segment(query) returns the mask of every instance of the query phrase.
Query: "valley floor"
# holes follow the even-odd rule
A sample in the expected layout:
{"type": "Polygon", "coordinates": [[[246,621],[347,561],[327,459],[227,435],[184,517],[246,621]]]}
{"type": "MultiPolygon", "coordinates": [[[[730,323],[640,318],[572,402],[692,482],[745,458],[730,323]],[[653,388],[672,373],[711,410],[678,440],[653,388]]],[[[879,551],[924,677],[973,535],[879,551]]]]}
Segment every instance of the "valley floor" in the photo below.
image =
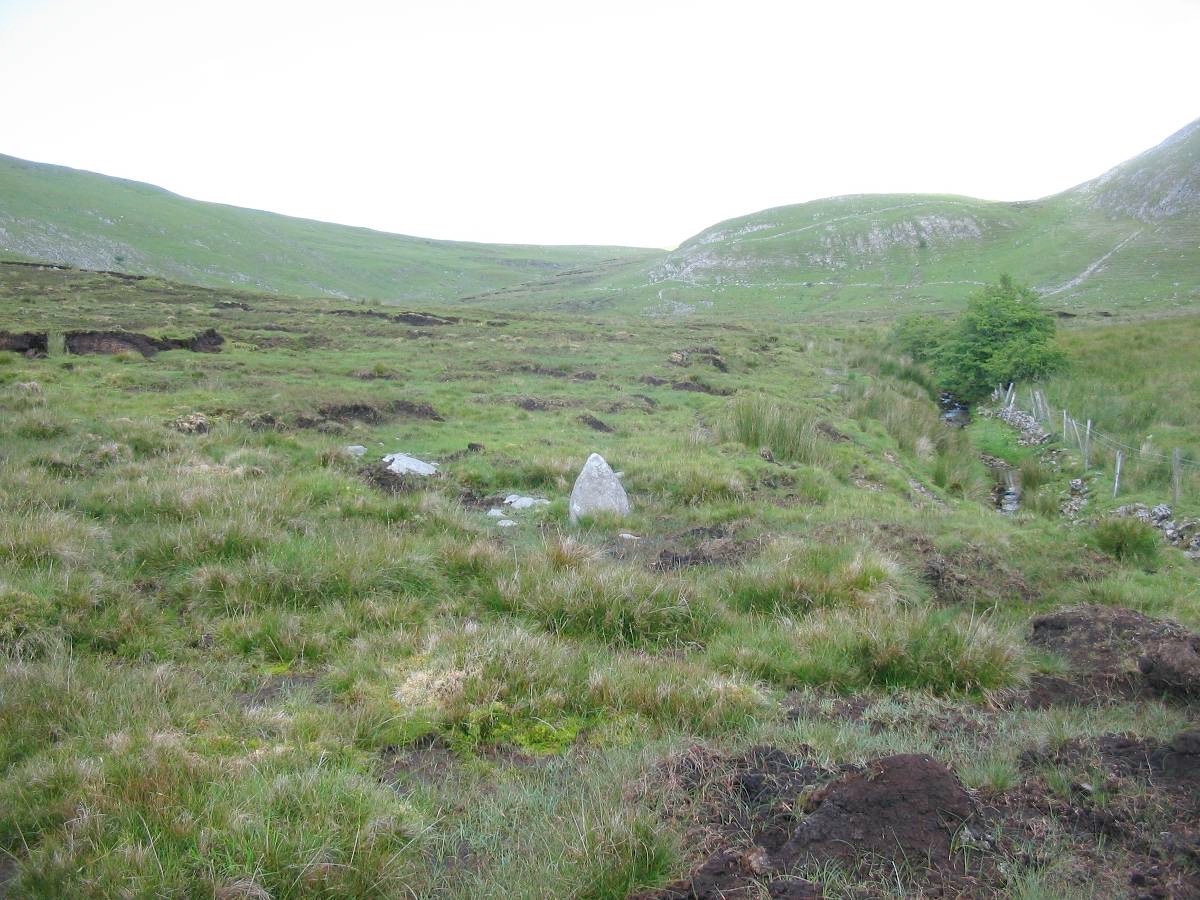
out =
{"type": "MultiPolygon", "coordinates": [[[[384,308],[352,301],[295,300],[78,271],[0,265],[0,395],[0,896],[421,897],[1200,897],[1200,564],[1107,516],[1119,502],[1166,500],[1162,472],[1141,471],[1118,502],[1069,447],[1025,448],[1007,425],[981,417],[965,431],[943,424],[923,372],[886,355],[876,332],[848,326],[606,318],[384,308]],[[570,485],[591,451],[622,471],[633,514],[568,524],[570,485]],[[1029,499],[1015,516],[998,513],[982,451],[1023,470],[1029,499]],[[397,451],[439,464],[430,478],[387,473],[380,458],[397,451]],[[1064,517],[1072,477],[1088,482],[1088,503],[1064,517]],[[521,511],[504,505],[513,492],[550,501],[521,511]]],[[[1090,403],[1078,381],[1047,386],[1055,402],[1090,403]]],[[[1129,414],[1114,405],[1104,413],[1119,432],[1129,414]]],[[[1184,415],[1170,437],[1192,440],[1184,415]]]]}

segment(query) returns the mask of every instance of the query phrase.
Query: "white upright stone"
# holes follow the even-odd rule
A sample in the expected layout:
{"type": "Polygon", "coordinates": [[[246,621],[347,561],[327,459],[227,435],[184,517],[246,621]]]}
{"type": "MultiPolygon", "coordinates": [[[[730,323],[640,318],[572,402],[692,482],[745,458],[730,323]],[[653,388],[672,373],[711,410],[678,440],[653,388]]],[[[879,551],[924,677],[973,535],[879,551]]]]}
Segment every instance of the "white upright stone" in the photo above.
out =
{"type": "Polygon", "coordinates": [[[627,494],[619,479],[601,455],[593,453],[589,457],[576,480],[570,497],[569,512],[570,523],[575,524],[582,517],[604,512],[625,516],[631,511],[627,494]]]}

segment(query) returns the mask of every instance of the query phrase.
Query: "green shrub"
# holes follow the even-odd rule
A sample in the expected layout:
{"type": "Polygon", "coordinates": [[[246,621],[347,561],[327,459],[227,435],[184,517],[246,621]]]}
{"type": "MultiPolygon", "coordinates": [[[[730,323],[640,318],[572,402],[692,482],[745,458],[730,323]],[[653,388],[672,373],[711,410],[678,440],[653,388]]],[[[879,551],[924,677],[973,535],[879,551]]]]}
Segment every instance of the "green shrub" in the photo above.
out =
{"type": "Polygon", "coordinates": [[[1007,276],[1002,276],[998,284],[986,286],[972,298],[935,355],[935,368],[944,387],[965,402],[974,402],[986,396],[995,386],[1015,381],[1036,380],[1063,369],[1067,358],[1054,342],[1056,327],[1055,318],[1040,309],[1038,295],[1031,289],[1016,284],[1007,276]]]}
{"type": "Polygon", "coordinates": [[[892,331],[891,342],[900,351],[919,363],[933,360],[949,336],[953,324],[947,318],[928,315],[909,316],[899,321],[892,331]]]}

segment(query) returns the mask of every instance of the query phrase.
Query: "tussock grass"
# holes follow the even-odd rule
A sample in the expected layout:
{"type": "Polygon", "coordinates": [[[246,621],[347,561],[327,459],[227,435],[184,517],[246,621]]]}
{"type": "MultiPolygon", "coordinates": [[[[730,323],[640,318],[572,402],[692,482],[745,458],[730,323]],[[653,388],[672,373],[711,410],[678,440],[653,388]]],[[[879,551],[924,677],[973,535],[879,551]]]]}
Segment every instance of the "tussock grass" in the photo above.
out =
{"type": "Polygon", "coordinates": [[[834,454],[829,439],[819,428],[821,411],[815,408],[784,404],[762,394],[747,394],[736,397],[728,404],[725,416],[720,423],[720,434],[723,440],[737,441],[751,449],[769,449],[776,458],[818,466],[827,465],[834,454]]]}
{"type": "MultiPolygon", "coordinates": [[[[1156,702],[1046,711],[982,702],[995,687],[1018,689],[1027,670],[1054,666],[1023,649],[1031,614],[1079,600],[1120,604],[1196,626],[1197,572],[1181,564],[1149,570],[1095,554],[1091,529],[1060,528],[1054,515],[997,516],[968,437],[943,426],[917,367],[870,360],[872,329],[728,327],[699,315],[661,327],[647,319],[603,333],[579,317],[508,315],[500,326],[473,312],[416,340],[398,323],[329,314],[354,302],[248,296],[248,309],[217,307],[220,296],[153,281],[47,292],[47,279],[105,280],[94,274],[0,268],[0,298],[13,328],[60,332],[99,320],[151,332],[168,304],[180,334],[215,324],[229,340],[220,354],[163,353],[153,359],[0,357],[0,855],[16,869],[9,891],[20,896],[618,896],[680,876],[698,862],[688,824],[628,789],[692,744],[730,755],[763,743],[841,766],[900,751],[929,752],[981,788],[1002,789],[1009,763],[1027,749],[1116,731],[1164,742],[1188,724],[1185,711],[1156,702]],[[402,418],[297,428],[322,396],[377,403],[381,385],[357,374],[400,373],[387,395],[429,399],[446,421],[402,418]],[[567,492],[590,451],[624,471],[634,514],[567,525],[567,492]],[[440,474],[395,495],[365,478],[361,468],[394,449],[440,463],[440,474]],[[511,513],[518,526],[500,529],[485,511],[513,491],[548,497],[550,506],[511,513]],[[680,347],[714,345],[730,371],[710,375],[702,359],[682,374],[667,360],[680,347]],[[693,373],[737,392],[729,398],[671,389],[693,373]],[[169,423],[195,411],[210,417],[208,434],[180,434],[169,423]],[[586,409],[615,429],[602,435],[576,420],[586,409]],[[553,400],[550,410],[525,412],[513,397],[553,400]],[[37,381],[43,392],[19,395],[13,385],[37,381]],[[911,485],[942,484],[935,501],[911,485]],[[370,448],[362,460],[344,453],[350,443],[370,448]]],[[[825,867],[826,893],[877,893],[882,883],[825,867]]],[[[1055,499],[1076,467],[1071,457],[1025,500],[1055,499]]]]}
{"type": "MultiPolygon", "coordinates": [[[[287,537],[241,561],[202,564],[181,582],[176,593],[183,600],[226,611],[252,611],[263,607],[314,608],[371,594],[389,594],[398,597],[427,592],[435,578],[430,560],[378,527],[364,528],[351,537],[308,538],[299,536],[287,537]]],[[[245,545],[235,541],[234,548],[241,552],[245,545]]]]}
{"type": "Polygon", "coordinates": [[[1094,535],[1097,546],[1104,552],[1123,562],[1133,563],[1145,567],[1151,566],[1158,560],[1162,539],[1159,533],[1153,526],[1131,517],[1117,517],[1103,520],[1094,526],[1094,535]]]}
{"type": "Polygon", "coordinates": [[[723,582],[722,596],[731,607],[748,612],[795,614],[818,608],[853,606],[868,604],[893,597],[901,579],[900,567],[895,561],[866,546],[850,544],[800,544],[779,540],[759,557],[730,572],[723,582]]]}
{"type": "Polygon", "coordinates": [[[710,647],[710,659],[719,667],[789,687],[816,685],[846,692],[874,688],[927,690],[939,695],[972,692],[1001,687],[1019,680],[1024,670],[1024,653],[1014,638],[983,623],[951,612],[879,608],[824,610],[800,620],[769,620],[729,633],[710,647]]]}
{"type": "Polygon", "coordinates": [[[30,567],[79,566],[94,558],[105,539],[105,532],[98,526],[62,511],[27,507],[0,515],[0,562],[12,565],[30,567]]]}
{"type": "Polygon", "coordinates": [[[629,568],[602,563],[584,555],[576,544],[552,543],[542,556],[527,557],[510,575],[500,578],[490,599],[495,608],[532,619],[556,635],[593,638],[614,647],[667,647],[699,642],[712,633],[720,617],[719,609],[702,594],[688,589],[678,581],[629,568]]]}

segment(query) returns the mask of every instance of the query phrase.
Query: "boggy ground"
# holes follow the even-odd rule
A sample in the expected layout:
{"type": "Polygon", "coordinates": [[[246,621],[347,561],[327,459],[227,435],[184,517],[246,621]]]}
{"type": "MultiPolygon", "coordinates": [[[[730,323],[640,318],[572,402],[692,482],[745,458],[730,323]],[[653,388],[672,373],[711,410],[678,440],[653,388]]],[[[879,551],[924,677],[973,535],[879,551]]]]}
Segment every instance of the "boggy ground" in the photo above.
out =
{"type": "MultiPolygon", "coordinates": [[[[279,298],[74,271],[0,266],[0,331],[48,335],[45,356],[0,351],[0,891],[12,896],[655,896],[1191,896],[1196,887],[1194,745],[1197,701],[1188,676],[1199,618],[1197,566],[1170,549],[1136,561],[1107,554],[1089,522],[1067,527],[1052,507],[998,516],[974,433],[946,429],[920,375],[885,356],[868,330],[794,326],[766,329],[701,319],[604,321],[279,298]],[[635,510],[628,519],[566,524],[573,475],[594,450],[623,472],[635,510]],[[65,354],[62,337],[78,330],[183,340],[212,329],[225,340],[212,352],[65,354]],[[395,450],[440,463],[438,477],[383,479],[378,460],[395,450]],[[549,498],[501,530],[486,513],[512,492],[549,498]]],[[[1068,453],[1039,490],[1065,492],[1079,465],[1068,453]]]]}

